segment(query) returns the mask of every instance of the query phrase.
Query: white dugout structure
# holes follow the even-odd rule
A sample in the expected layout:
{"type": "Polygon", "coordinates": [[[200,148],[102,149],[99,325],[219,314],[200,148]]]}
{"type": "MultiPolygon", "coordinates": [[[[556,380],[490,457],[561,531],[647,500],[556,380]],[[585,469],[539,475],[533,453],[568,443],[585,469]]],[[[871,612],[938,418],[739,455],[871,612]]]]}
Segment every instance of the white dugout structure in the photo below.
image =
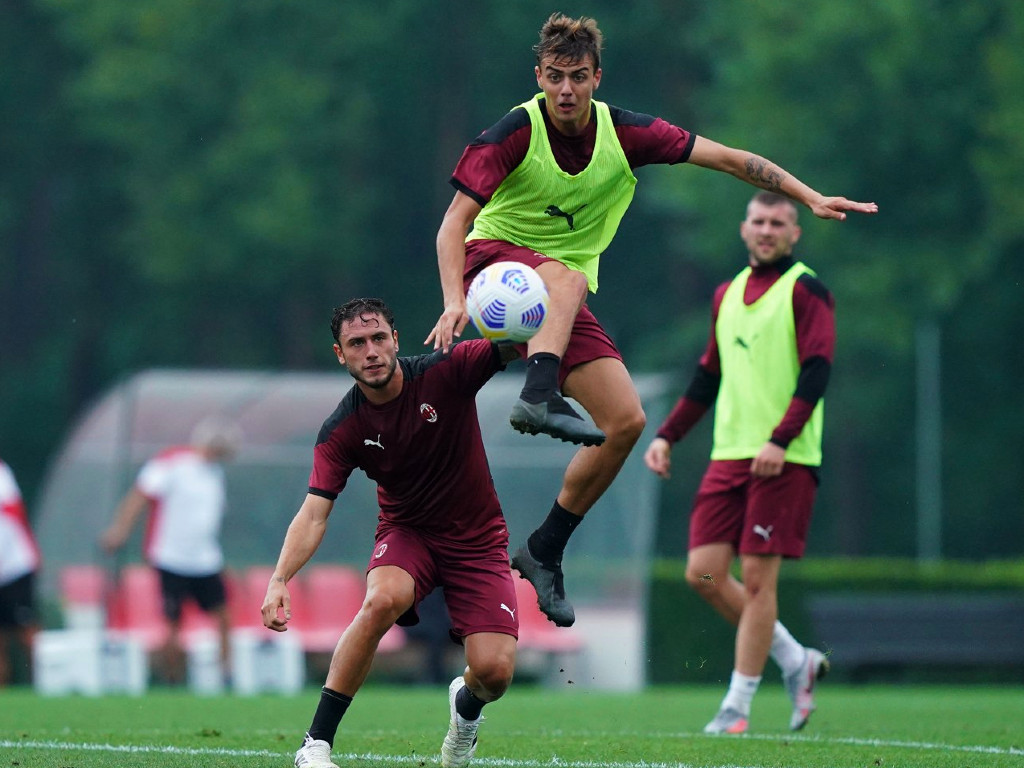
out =
{"type": "MultiPolygon", "coordinates": [[[[236,419],[246,437],[240,453],[226,468],[229,501],[222,536],[228,568],[274,564],[286,528],[305,495],[315,439],[321,425],[353,382],[345,373],[283,373],[193,370],[148,370],[131,377],[100,398],[70,432],[46,479],[35,525],[46,564],[40,584],[43,599],[59,600],[59,574],[66,565],[99,564],[111,567],[95,542],[144,461],[168,445],[185,444],[195,423],[218,413],[236,419]]],[[[649,375],[634,378],[648,416],[648,428],[613,485],[574,535],[565,558],[568,591],[579,617],[571,631],[580,634],[582,652],[558,660],[558,676],[577,689],[635,690],[644,686],[647,588],[656,522],[658,479],[643,466],[642,453],[670,403],[663,376],[649,375]]],[[[478,409],[495,485],[508,522],[511,546],[516,546],[546,516],[575,447],[547,437],[518,435],[508,424],[508,413],[522,384],[522,371],[499,374],[479,392],[478,409]]],[[[343,563],[362,569],[369,558],[377,514],[375,485],[358,472],[337,502],[325,540],[311,563],[343,563]]],[[[140,559],[140,525],[116,566],[140,559]]]]}

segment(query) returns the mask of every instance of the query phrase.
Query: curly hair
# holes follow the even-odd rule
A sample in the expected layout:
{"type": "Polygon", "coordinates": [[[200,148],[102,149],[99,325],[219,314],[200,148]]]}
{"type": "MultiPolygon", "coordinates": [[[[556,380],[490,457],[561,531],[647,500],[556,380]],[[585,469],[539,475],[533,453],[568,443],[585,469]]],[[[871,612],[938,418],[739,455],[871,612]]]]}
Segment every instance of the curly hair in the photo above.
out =
{"type": "Polygon", "coordinates": [[[588,17],[572,18],[556,12],[547,19],[540,31],[540,41],[534,47],[538,64],[546,57],[553,57],[557,61],[567,61],[572,62],[583,61],[589,55],[592,59],[595,71],[600,68],[600,58],[603,45],[603,36],[594,19],[588,17]]]}
{"type": "Polygon", "coordinates": [[[344,323],[365,315],[379,315],[385,320],[392,330],[394,330],[394,314],[381,298],[357,298],[349,301],[343,305],[334,309],[331,324],[332,337],[340,343],[341,328],[344,323]]]}

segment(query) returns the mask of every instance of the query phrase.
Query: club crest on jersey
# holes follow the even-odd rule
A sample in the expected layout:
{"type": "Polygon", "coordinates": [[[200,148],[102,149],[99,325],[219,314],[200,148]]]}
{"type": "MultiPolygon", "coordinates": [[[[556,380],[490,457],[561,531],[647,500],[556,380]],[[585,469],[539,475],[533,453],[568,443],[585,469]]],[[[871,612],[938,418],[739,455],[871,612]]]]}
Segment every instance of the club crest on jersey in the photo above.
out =
{"type": "Polygon", "coordinates": [[[427,403],[422,403],[419,408],[420,414],[424,420],[430,423],[436,423],[438,416],[434,407],[427,403]]]}

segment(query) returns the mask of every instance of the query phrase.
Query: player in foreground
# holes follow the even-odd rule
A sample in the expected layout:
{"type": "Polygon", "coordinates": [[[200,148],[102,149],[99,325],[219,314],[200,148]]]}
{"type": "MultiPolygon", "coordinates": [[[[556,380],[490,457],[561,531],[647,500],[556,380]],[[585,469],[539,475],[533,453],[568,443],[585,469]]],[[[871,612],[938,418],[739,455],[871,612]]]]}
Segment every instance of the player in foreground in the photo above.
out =
{"type": "Polygon", "coordinates": [[[319,548],[335,500],[357,467],[378,484],[379,522],[367,570],[367,593],[362,606],[336,647],[318,705],[294,764],[298,768],[332,768],[331,752],[339,723],[368,673],[379,642],[394,623],[407,626],[417,623],[417,604],[436,588],[441,588],[450,614],[453,638],[464,644],[467,668],[449,687],[449,729],[442,746],[441,763],[444,768],[460,768],[474,756],[482,706],[503,696],[513,677],[518,629],[516,594],[507,555],[507,530],[490,475],[476,411],[475,393],[518,352],[512,347],[477,339],[450,346],[449,350],[408,358],[398,358],[398,335],[391,310],[380,299],[356,299],[335,310],[332,322],[335,355],[356,381],[317,435],[307,497],[289,526],[262,608],[263,624],[276,631],[285,631],[293,611],[316,610],[316,606],[291,606],[287,583],[319,548]]]}
{"type": "Polygon", "coordinates": [[[535,73],[541,93],[513,109],[466,148],[450,181],[457,190],[436,235],[444,310],[425,342],[446,351],[467,325],[465,290],[479,269],[495,261],[519,261],[534,267],[545,281],[551,297],[546,323],[527,345],[527,380],[509,420],[522,433],[545,433],[583,446],[570,462],[549,516],[515,552],[511,564],[535,586],[542,611],[559,627],[574,623],[574,609],[565,597],[561,560],[570,535],[617,475],[646,424],[640,400],[617,347],[585,304],[587,293],[598,289],[598,264],[633,196],[636,168],[650,164],[690,163],[730,174],[754,186],[777,191],[808,207],[817,217],[844,220],[848,211],[875,213],[878,206],[820,194],[773,163],[750,152],[723,146],[657,118],[611,106],[592,98],[601,81],[602,35],[593,18],[574,19],[555,13],[543,24],[537,46],[535,73]],[[586,409],[596,426],[582,419],[559,394],[570,395],[586,409]]]}
{"type": "Polygon", "coordinates": [[[799,644],[778,620],[777,585],[782,559],[802,557],[811,519],[822,453],[823,397],[830,374],[835,341],[833,296],[810,269],[791,255],[800,235],[795,204],[781,196],[761,191],[749,203],[739,231],[748,251],[748,267],[714,293],[710,339],[691,383],[645,452],[645,464],[658,475],[669,478],[671,449],[714,404],[714,435],[711,461],[702,479],[692,511],[686,576],[688,584],[724,618],[737,627],[734,666],[729,689],[715,718],[704,729],[706,733],[740,734],[747,730],[751,705],[769,655],[779,664],[793,707],[789,728],[801,730],[814,710],[813,684],[830,669],[823,653],[799,644]],[[739,553],[742,584],[730,575],[730,565],[739,553]]]}

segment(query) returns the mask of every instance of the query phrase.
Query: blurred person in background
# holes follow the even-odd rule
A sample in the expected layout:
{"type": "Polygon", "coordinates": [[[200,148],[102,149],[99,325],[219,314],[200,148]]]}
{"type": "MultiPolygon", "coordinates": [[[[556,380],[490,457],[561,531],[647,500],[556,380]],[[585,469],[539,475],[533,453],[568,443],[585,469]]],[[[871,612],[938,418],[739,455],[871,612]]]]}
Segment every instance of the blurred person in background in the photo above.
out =
{"type": "Polygon", "coordinates": [[[570,18],[555,12],[543,24],[536,50],[535,77],[541,93],[512,109],[466,148],[450,180],[456,191],[437,234],[437,251],[444,310],[425,342],[445,350],[468,324],[465,291],[477,272],[495,261],[517,261],[537,269],[551,294],[547,320],[526,346],[527,370],[524,387],[509,419],[516,431],[532,434],[543,433],[583,446],[567,466],[563,484],[546,519],[513,554],[512,564],[536,589],[541,610],[558,626],[571,626],[576,613],[565,595],[562,558],[570,536],[616,477],[646,424],[641,402],[616,345],[585,303],[588,291],[597,292],[599,255],[608,247],[633,197],[636,168],[652,164],[691,164],[727,173],[756,187],[777,191],[804,205],[820,218],[845,220],[847,212],[875,213],[877,205],[822,195],[770,161],[751,152],[724,146],[650,115],[633,112],[592,99],[601,81],[602,34],[593,18],[570,18]],[[561,394],[574,398],[593,417],[594,425],[583,420],[561,394]]]}
{"type": "Polygon", "coordinates": [[[189,445],[167,448],[145,463],[140,470],[133,486],[121,500],[111,524],[101,537],[100,544],[107,553],[114,553],[123,547],[140,517],[148,510],[149,515],[143,545],[145,559],[159,574],[164,614],[169,624],[169,633],[160,653],[160,663],[170,683],[184,680],[185,654],[181,638],[183,605],[192,599],[201,610],[214,616],[218,625],[222,672],[226,677],[230,668],[230,620],[223,572],[224,558],[219,539],[226,502],[226,490],[222,463],[232,458],[241,446],[241,432],[233,421],[218,417],[210,417],[199,422],[193,430],[189,445]]]}
{"type": "Polygon", "coordinates": [[[440,587],[450,617],[452,638],[464,646],[466,669],[449,683],[449,729],[440,749],[442,768],[462,768],[474,757],[483,706],[503,696],[513,677],[518,629],[516,593],[507,553],[508,533],[489,469],[477,415],[475,395],[510,360],[519,358],[514,347],[477,339],[454,344],[447,351],[400,358],[393,312],[379,298],[353,299],[333,312],[334,355],[356,381],[321,428],[315,445],[307,495],[288,528],[261,610],[266,627],[283,632],[295,611],[317,611],[317,605],[292,605],[287,584],[318,550],[336,500],[358,468],[378,484],[379,520],[366,573],[366,595],[362,606],[336,646],[318,705],[294,762],[295,768],[338,768],[330,759],[338,726],[370,670],[380,640],[393,625],[412,626],[419,621],[418,609],[427,595],[440,587]]]}
{"type": "Polygon", "coordinates": [[[9,684],[13,677],[11,658],[16,643],[21,646],[30,671],[33,640],[39,628],[35,591],[35,577],[41,565],[40,550],[30,528],[24,503],[13,473],[9,466],[0,459],[0,687],[9,684]]]}
{"type": "Polygon", "coordinates": [[[714,435],[710,462],[700,484],[691,514],[686,578],[689,585],[722,616],[737,628],[734,667],[729,688],[715,718],[703,729],[707,733],[741,734],[747,730],[752,702],[769,656],[779,665],[792,706],[790,729],[803,729],[814,709],[813,686],[830,669],[828,659],[818,650],[801,646],[778,620],[777,586],[782,559],[802,557],[810,524],[822,455],[823,397],[830,375],[835,341],[834,298],[812,270],[791,255],[801,233],[796,207],[788,198],[761,191],[749,203],[739,231],[748,252],[746,268],[715,291],[712,307],[712,325],[708,343],[690,385],[658,430],[644,457],[647,467],[663,478],[669,478],[671,448],[714,405],[714,435]],[[730,576],[730,566],[738,555],[742,581],[730,576]]]}

